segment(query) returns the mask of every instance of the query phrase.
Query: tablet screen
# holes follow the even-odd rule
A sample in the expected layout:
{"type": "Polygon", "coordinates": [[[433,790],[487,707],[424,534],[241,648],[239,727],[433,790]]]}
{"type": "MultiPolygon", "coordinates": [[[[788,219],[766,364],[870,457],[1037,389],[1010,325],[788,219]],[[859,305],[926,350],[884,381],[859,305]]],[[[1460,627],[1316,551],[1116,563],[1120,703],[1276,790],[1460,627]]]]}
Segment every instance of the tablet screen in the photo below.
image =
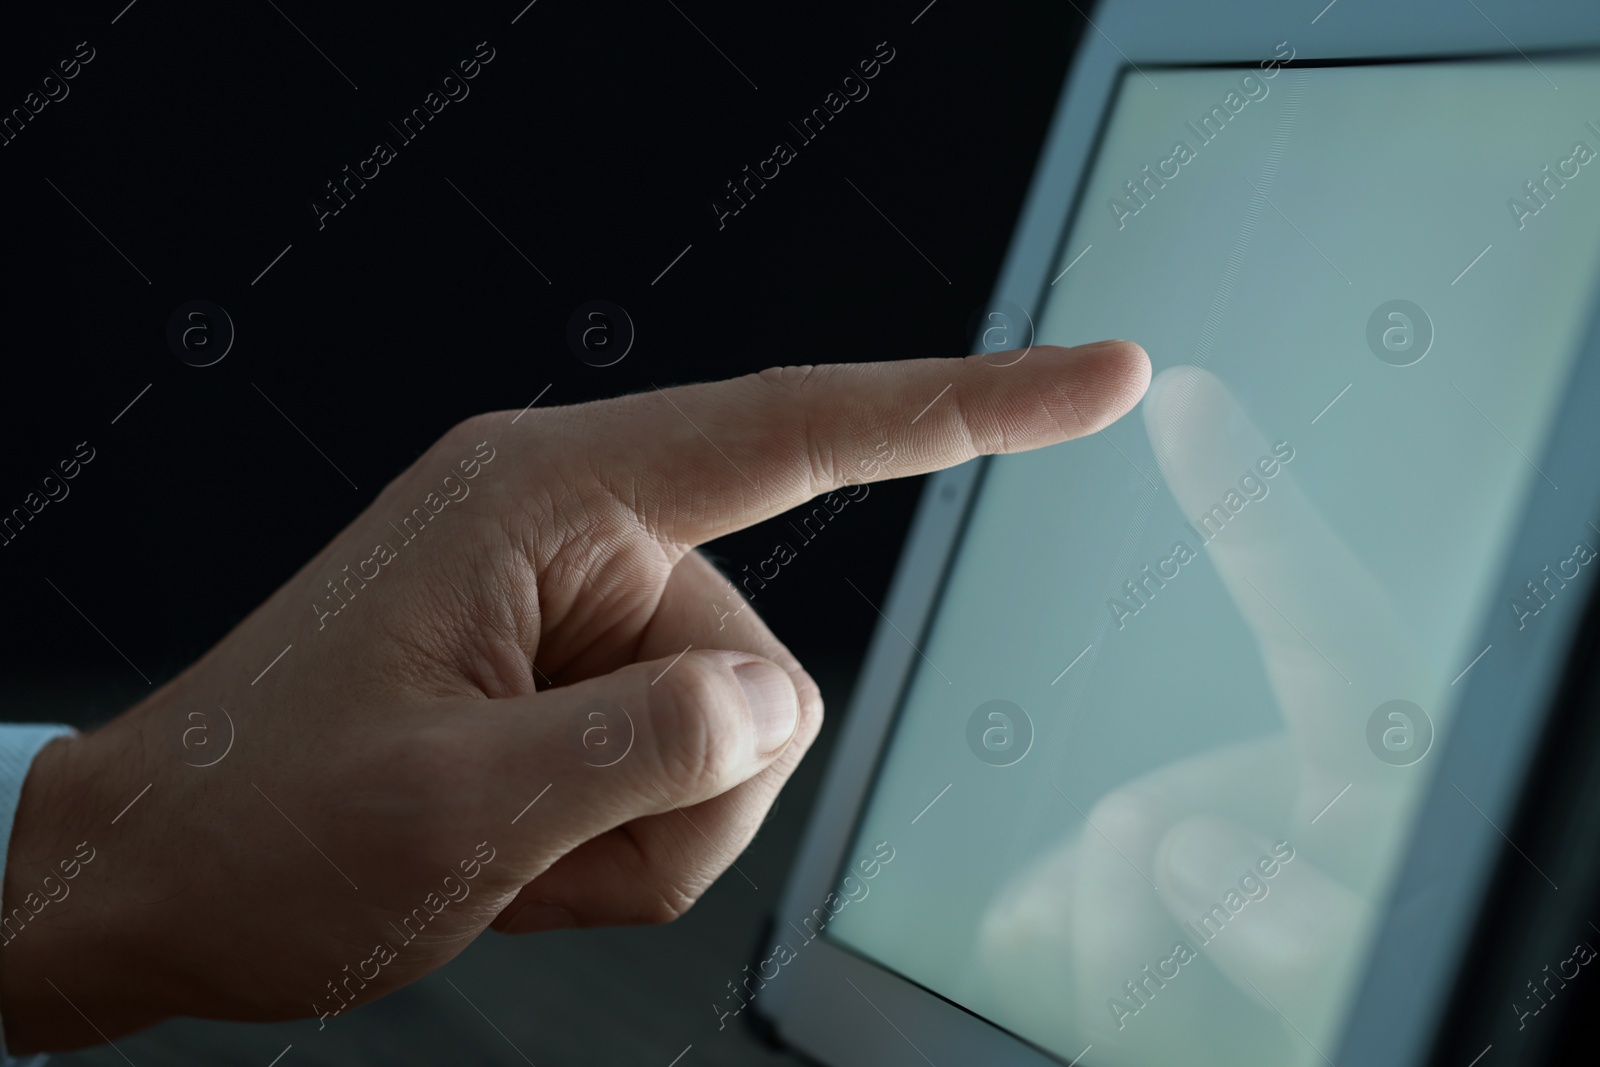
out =
{"type": "Polygon", "coordinates": [[[851,901],[826,928],[832,939],[1062,1058],[1107,1066],[1331,1063],[1341,1022],[1459,694],[1509,649],[1478,647],[1487,612],[1512,613],[1528,629],[1554,597],[1577,596],[1600,546],[1597,529],[1548,530],[1548,566],[1509,596],[1498,571],[1526,502],[1560,489],[1537,467],[1556,405],[1589,326],[1600,256],[1600,62],[1562,59],[1301,66],[1288,47],[1252,66],[1126,72],[1037,315],[1037,341],[1062,345],[1123,336],[1146,346],[1157,375],[1140,408],[1096,437],[990,462],[918,654],[850,857],[891,841],[896,860],[868,885],[838,887],[851,901]]]}

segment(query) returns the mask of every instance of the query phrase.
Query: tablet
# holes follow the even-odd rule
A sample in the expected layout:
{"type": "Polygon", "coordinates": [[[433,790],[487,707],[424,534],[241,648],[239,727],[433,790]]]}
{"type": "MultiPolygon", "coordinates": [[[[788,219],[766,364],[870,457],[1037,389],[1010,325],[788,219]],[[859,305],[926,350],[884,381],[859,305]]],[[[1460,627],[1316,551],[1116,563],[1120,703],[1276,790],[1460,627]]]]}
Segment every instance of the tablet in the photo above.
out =
{"type": "Polygon", "coordinates": [[[725,1008],[755,1006],[787,1041],[827,1065],[986,1062],[1095,1065],[1420,1064],[1430,1048],[1509,825],[1600,557],[1600,364],[1594,317],[1600,280],[1600,53],[1600,13],[1593,6],[1413,3],[1404,12],[1351,5],[1296,13],[1255,1],[1208,4],[1111,2],[1094,11],[979,344],[997,349],[1131,337],[1148,349],[1156,376],[1138,409],[1102,434],[1045,450],[981,461],[931,479],[793,879],[762,956],[725,1008]]]}

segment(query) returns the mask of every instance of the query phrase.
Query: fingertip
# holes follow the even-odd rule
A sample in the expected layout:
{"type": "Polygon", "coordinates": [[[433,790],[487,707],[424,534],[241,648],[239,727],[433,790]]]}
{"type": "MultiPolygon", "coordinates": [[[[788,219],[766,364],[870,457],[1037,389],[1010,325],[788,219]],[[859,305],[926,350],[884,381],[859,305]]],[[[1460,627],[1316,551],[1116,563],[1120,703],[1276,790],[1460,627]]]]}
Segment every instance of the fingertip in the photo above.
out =
{"type": "Polygon", "coordinates": [[[1147,352],[1136,342],[1124,339],[1110,339],[1076,347],[1073,351],[1117,363],[1141,383],[1141,390],[1150,380],[1151,369],[1147,352]]]}
{"type": "Polygon", "coordinates": [[[793,735],[785,747],[792,748],[796,743],[800,744],[802,753],[807,750],[818,734],[825,716],[825,703],[820,687],[804,667],[797,662],[790,666],[785,666],[798,697],[798,722],[793,735]]]}
{"type": "Polygon", "coordinates": [[[1117,339],[1073,347],[1046,346],[1047,358],[1070,371],[1075,387],[1068,395],[1085,433],[1096,432],[1115,422],[1137,405],[1150,385],[1152,371],[1148,353],[1135,342],[1117,339]]]}
{"type": "Polygon", "coordinates": [[[1147,392],[1152,380],[1152,366],[1147,352],[1142,346],[1133,341],[1119,340],[1108,343],[1117,354],[1120,371],[1126,384],[1128,400],[1127,408],[1131,409],[1147,392]]]}

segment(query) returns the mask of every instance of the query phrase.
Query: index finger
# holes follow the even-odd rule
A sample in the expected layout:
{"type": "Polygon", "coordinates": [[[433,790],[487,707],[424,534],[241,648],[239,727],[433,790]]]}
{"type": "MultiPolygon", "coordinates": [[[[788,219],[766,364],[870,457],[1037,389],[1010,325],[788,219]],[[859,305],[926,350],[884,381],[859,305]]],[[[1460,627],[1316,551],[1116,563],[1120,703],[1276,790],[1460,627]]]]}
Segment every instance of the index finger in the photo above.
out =
{"type": "Polygon", "coordinates": [[[685,546],[709,541],[783,512],[817,496],[854,484],[933,472],[982,455],[1034,449],[1098,431],[1134,407],[1149,383],[1149,362],[1141,347],[1127,341],[1109,341],[1075,348],[1036,346],[1009,367],[990,365],[996,355],[778,368],[725,381],[669,388],[562,410],[575,415],[587,460],[606,473],[611,492],[640,515],[658,538],[685,546]]]}

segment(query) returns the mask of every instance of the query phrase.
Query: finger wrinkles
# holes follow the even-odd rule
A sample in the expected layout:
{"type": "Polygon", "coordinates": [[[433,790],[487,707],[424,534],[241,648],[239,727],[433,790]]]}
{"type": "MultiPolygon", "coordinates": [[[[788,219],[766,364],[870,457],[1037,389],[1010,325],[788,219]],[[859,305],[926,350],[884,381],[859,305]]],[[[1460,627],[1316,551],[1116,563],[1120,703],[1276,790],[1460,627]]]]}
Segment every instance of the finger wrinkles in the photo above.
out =
{"type": "MultiPolygon", "coordinates": [[[[798,414],[798,446],[806,451],[809,469],[809,481],[805,491],[813,495],[826,491],[842,483],[835,445],[827,433],[816,432],[809,394],[816,392],[816,386],[832,376],[832,366],[803,365],[771,368],[760,372],[755,376],[766,389],[781,391],[783,401],[793,404],[798,414]]],[[[778,448],[789,448],[791,443],[786,436],[762,437],[778,448]]],[[[766,405],[758,405],[758,410],[769,410],[766,405]]],[[[771,426],[757,429],[770,433],[771,426]]]]}
{"type": "Polygon", "coordinates": [[[638,895],[638,905],[632,920],[641,924],[662,925],[679,919],[690,910],[716,875],[714,870],[704,878],[695,878],[688,883],[665,872],[679,870],[683,865],[681,857],[663,857],[653,854],[656,850],[649,841],[636,834],[631,825],[625,825],[617,831],[627,836],[636,851],[639,868],[632,879],[633,889],[638,895]]]}
{"type": "Polygon", "coordinates": [[[731,706],[738,693],[737,685],[723,675],[727,669],[712,664],[697,655],[687,655],[651,684],[648,698],[658,776],[643,786],[648,799],[674,804],[691,803],[717,795],[741,779],[752,761],[752,754],[742,749],[752,744],[744,720],[745,708],[731,706]]]}
{"type": "Polygon", "coordinates": [[[757,373],[756,377],[768,384],[789,390],[800,391],[813,377],[825,372],[827,367],[807,364],[775,367],[765,369],[757,373]]]}
{"type": "Polygon", "coordinates": [[[1004,451],[1005,436],[1003,431],[998,435],[1001,443],[999,448],[990,447],[992,435],[983,433],[975,427],[976,419],[967,400],[965,391],[961,385],[955,385],[946,397],[954,417],[954,428],[960,432],[964,440],[966,453],[972,457],[991,454],[997,451],[1004,451]]]}

